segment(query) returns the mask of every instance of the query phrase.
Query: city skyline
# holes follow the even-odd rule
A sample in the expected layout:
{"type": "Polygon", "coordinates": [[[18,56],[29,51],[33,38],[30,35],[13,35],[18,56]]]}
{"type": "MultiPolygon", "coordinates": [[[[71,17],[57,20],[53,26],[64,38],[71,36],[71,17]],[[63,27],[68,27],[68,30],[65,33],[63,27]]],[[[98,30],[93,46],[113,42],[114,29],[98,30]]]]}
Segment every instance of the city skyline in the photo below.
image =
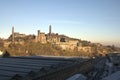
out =
{"type": "Polygon", "coordinates": [[[120,37],[119,39],[120,33],[120,9],[119,0],[98,0],[100,1],[92,0],[84,0],[86,1],[80,0],[59,0],[61,1],[53,0],[1,0],[0,3],[0,18],[1,16],[0,23],[1,21],[0,28],[0,37],[4,38],[8,38],[11,33],[11,29],[13,25],[15,28],[15,32],[18,32],[28,34],[37,34],[37,30],[41,30],[41,32],[49,33],[49,25],[52,25],[52,31],[55,33],[64,34],[70,37],[86,40],[93,42],[97,42],[107,44],[113,45],[112,44],[119,46],[120,44],[120,37]]]}

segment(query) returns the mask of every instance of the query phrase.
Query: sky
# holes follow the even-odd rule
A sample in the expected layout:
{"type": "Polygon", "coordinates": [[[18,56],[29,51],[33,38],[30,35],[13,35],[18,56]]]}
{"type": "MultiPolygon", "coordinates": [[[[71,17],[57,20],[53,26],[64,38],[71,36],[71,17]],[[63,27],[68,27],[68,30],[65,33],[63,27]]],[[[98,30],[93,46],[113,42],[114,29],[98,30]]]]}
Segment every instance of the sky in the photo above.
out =
{"type": "Polygon", "coordinates": [[[49,31],[49,25],[52,25],[52,32],[62,34],[64,34],[71,37],[89,41],[94,42],[102,43],[103,44],[120,46],[120,0],[0,0],[0,37],[3,38],[7,38],[10,36],[11,32],[12,26],[14,26],[16,32],[28,34],[33,34],[37,35],[37,30],[39,30],[42,32],[48,33],[49,31]]]}

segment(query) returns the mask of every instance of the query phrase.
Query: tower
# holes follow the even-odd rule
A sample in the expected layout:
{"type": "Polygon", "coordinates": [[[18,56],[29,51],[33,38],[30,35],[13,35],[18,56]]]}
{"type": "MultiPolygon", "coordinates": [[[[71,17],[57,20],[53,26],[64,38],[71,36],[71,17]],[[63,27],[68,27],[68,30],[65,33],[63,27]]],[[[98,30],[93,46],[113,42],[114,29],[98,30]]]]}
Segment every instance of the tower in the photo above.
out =
{"type": "Polygon", "coordinates": [[[49,34],[50,36],[52,32],[52,28],[50,24],[49,29],[49,34]]]}
{"type": "Polygon", "coordinates": [[[38,30],[38,36],[40,36],[40,30],[38,30]]]}
{"type": "Polygon", "coordinates": [[[12,28],[12,42],[14,42],[14,25],[12,28]]]}
{"type": "Polygon", "coordinates": [[[40,41],[41,35],[40,34],[40,30],[38,30],[38,36],[37,41],[40,41]]]}

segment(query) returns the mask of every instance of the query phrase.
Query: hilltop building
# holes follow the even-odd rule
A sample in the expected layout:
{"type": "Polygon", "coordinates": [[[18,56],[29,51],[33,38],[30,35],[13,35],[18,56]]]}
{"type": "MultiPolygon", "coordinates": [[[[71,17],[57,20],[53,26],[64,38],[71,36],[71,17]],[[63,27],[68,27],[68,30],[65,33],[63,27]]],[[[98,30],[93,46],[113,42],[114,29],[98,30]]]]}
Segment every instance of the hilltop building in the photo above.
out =
{"type": "Polygon", "coordinates": [[[61,47],[61,49],[71,51],[77,50],[78,51],[90,52],[91,54],[92,50],[92,48],[93,47],[89,46],[89,42],[85,41],[81,41],[78,39],[68,37],[64,35],[60,35],[57,33],[53,33],[52,31],[52,27],[50,24],[49,28],[49,32],[50,33],[46,34],[45,33],[40,31],[40,30],[37,31],[37,35],[36,36],[34,35],[29,35],[21,34],[18,32],[14,32],[14,25],[12,28],[12,33],[7,41],[4,42],[4,47],[10,46],[8,45],[12,43],[17,44],[24,44],[26,42],[32,42],[30,41],[36,42],[40,42],[41,44],[52,43],[50,44],[55,45],[61,47]]]}
{"type": "Polygon", "coordinates": [[[24,34],[20,34],[19,32],[15,32],[14,29],[14,25],[12,28],[12,35],[8,38],[10,38],[10,41],[11,39],[14,44],[17,40],[18,41],[23,40],[20,38],[25,38],[27,36],[24,34]]]}
{"type": "Polygon", "coordinates": [[[46,38],[45,33],[42,32],[41,33],[39,29],[38,31],[38,35],[36,37],[36,42],[39,42],[44,44],[45,42],[46,44],[46,38]]]}

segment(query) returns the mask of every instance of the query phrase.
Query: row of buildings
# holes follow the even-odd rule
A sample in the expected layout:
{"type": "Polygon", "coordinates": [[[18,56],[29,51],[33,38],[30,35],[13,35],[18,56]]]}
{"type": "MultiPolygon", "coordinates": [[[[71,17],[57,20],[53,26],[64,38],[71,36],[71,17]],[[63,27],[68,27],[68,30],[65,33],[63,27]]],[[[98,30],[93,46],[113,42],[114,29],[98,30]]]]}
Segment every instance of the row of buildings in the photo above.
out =
{"type": "Polygon", "coordinates": [[[40,31],[40,30],[37,31],[37,35],[29,35],[21,34],[17,32],[14,31],[14,27],[12,27],[12,33],[9,38],[9,41],[5,41],[4,44],[5,48],[6,47],[11,43],[17,44],[17,43],[21,44],[25,44],[25,41],[27,41],[40,42],[42,44],[50,43],[54,45],[56,45],[60,47],[64,50],[68,50],[72,51],[76,50],[77,51],[82,51],[91,53],[92,51],[92,47],[90,46],[88,46],[86,44],[90,44],[86,41],[84,41],[84,42],[78,39],[68,37],[64,35],[60,35],[57,33],[53,33],[52,31],[52,27],[50,24],[49,29],[49,33],[45,34],[45,33],[40,31]],[[83,46],[85,45],[86,45],[87,46],[83,46]]]}

